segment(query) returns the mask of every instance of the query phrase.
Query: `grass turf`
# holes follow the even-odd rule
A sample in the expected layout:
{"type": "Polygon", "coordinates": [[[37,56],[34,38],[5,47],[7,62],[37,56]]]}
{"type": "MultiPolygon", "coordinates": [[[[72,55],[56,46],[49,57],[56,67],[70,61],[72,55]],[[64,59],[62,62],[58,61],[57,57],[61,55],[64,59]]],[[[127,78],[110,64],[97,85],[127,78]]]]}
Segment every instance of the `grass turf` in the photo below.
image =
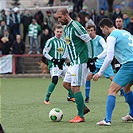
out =
{"type": "MultiPolygon", "coordinates": [[[[60,79],[52,95],[50,100],[51,104],[49,105],[44,105],[43,102],[45,95],[47,91],[47,87],[52,79],[49,78],[2,78],[1,81],[1,113],[0,111],[1,117],[1,122],[4,129],[6,133],[63,133],[126,133],[133,133],[133,123],[126,123],[122,122],[120,118],[128,113],[128,107],[125,102],[124,97],[120,97],[117,95],[116,107],[113,114],[112,125],[109,127],[102,126],[104,127],[97,126],[96,123],[101,120],[105,117],[105,106],[108,88],[110,84],[110,81],[104,78],[102,78],[97,82],[92,81],[91,95],[90,99],[90,103],[87,103],[87,105],[91,110],[90,114],[85,115],[86,122],[82,123],[69,123],[69,120],[76,116],[77,114],[75,103],[70,102],[66,102],[67,92],[62,86],[62,79],[60,79]],[[49,111],[55,107],[59,108],[63,111],[64,115],[61,122],[52,122],[48,117],[49,111]]],[[[84,97],[84,86],[81,89],[84,97]]]]}

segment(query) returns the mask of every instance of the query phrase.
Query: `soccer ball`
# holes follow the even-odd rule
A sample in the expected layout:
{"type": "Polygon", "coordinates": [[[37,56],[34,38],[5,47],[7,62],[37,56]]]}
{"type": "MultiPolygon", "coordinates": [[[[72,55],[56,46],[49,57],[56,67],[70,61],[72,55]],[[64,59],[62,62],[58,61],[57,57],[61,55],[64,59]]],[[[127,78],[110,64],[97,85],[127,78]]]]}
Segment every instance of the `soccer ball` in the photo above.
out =
{"type": "Polygon", "coordinates": [[[54,122],[60,122],[61,121],[63,117],[63,113],[61,109],[57,108],[53,108],[49,113],[49,118],[54,122]]]}

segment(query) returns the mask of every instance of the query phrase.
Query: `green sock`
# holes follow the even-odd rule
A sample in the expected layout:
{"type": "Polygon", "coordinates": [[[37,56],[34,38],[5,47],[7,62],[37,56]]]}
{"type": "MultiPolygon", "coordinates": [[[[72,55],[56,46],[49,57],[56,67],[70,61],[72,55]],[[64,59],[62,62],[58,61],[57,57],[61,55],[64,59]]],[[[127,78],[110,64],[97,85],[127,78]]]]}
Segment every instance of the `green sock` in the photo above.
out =
{"type": "Polygon", "coordinates": [[[81,92],[78,92],[74,94],[75,101],[77,106],[78,111],[78,115],[83,118],[84,118],[84,108],[85,104],[84,106],[84,100],[81,92]]]}
{"type": "Polygon", "coordinates": [[[74,98],[74,95],[71,89],[71,87],[68,91],[68,97],[73,98],[74,98]]]}
{"type": "Polygon", "coordinates": [[[49,101],[50,96],[52,93],[56,85],[54,83],[50,83],[49,87],[48,88],[47,94],[46,95],[46,99],[44,100],[49,101]]]}

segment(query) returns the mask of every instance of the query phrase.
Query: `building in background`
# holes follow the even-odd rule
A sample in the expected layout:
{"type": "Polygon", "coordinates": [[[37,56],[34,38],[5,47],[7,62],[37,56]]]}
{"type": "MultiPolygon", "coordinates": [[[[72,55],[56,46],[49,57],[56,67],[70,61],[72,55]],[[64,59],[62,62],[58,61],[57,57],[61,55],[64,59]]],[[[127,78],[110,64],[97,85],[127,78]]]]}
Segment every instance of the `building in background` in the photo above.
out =
{"type": "MultiPolygon", "coordinates": [[[[20,9],[23,9],[37,6],[44,7],[45,7],[49,0],[19,0],[20,4],[21,2],[20,9]]],[[[90,12],[93,7],[97,12],[99,11],[99,7],[106,5],[104,3],[108,4],[106,2],[106,0],[88,0],[84,0],[84,6],[85,4],[88,8],[88,12],[89,10],[90,12]],[[100,3],[98,2],[100,1],[100,3]]],[[[115,8],[116,5],[120,5],[122,10],[133,10],[133,0],[114,0],[114,4],[113,8],[115,8]]],[[[14,1],[10,0],[0,0],[0,10],[3,9],[8,9],[12,7],[11,3],[14,1]]],[[[65,1],[68,1],[66,0],[54,0],[55,5],[63,5],[58,3],[63,2],[64,2],[65,5],[65,1]]],[[[69,1],[71,0],[67,0],[69,1]]],[[[107,5],[106,6],[107,9],[107,5]]]]}
{"type": "Polygon", "coordinates": [[[3,9],[7,8],[6,7],[6,0],[0,0],[0,10],[3,9]]]}

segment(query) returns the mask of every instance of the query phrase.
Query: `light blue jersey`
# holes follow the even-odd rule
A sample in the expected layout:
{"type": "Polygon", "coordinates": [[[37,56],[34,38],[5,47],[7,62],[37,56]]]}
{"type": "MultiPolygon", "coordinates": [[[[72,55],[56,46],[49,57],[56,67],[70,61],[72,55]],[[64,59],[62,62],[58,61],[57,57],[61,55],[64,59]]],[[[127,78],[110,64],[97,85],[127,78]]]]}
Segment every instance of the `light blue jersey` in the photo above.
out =
{"type": "Polygon", "coordinates": [[[116,40],[114,51],[114,54],[119,63],[122,64],[132,61],[133,61],[133,36],[128,32],[124,30],[113,30],[110,35],[111,36],[117,39],[116,40]]]}
{"type": "MultiPolygon", "coordinates": [[[[93,39],[92,40],[94,48],[94,57],[96,57],[100,54],[101,54],[104,49],[103,48],[100,42],[100,40],[102,37],[98,35],[93,39]]],[[[98,59],[97,60],[95,63],[95,65],[102,65],[105,58],[106,57],[98,59]]]]}
{"type": "MultiPolygon", "coordinates": [[[[94,57],[96,57],[102,53],[104,49],[101,43],[103,43],[99,41],[102,39],[104,39],[104,38],[98,35],[93,39],[92,39],[94,50],[94,57]]],[[[107,78],[111,77],[109,76],[114,76],[113,67],[112,69],[111,63],[104,72],[104,76],[107,78]]],[[[101,67],[104,61],[105,57],[97,59],[95,63],[96,67],[96,70],[93,74],[97,73],[101,67]]]]}

